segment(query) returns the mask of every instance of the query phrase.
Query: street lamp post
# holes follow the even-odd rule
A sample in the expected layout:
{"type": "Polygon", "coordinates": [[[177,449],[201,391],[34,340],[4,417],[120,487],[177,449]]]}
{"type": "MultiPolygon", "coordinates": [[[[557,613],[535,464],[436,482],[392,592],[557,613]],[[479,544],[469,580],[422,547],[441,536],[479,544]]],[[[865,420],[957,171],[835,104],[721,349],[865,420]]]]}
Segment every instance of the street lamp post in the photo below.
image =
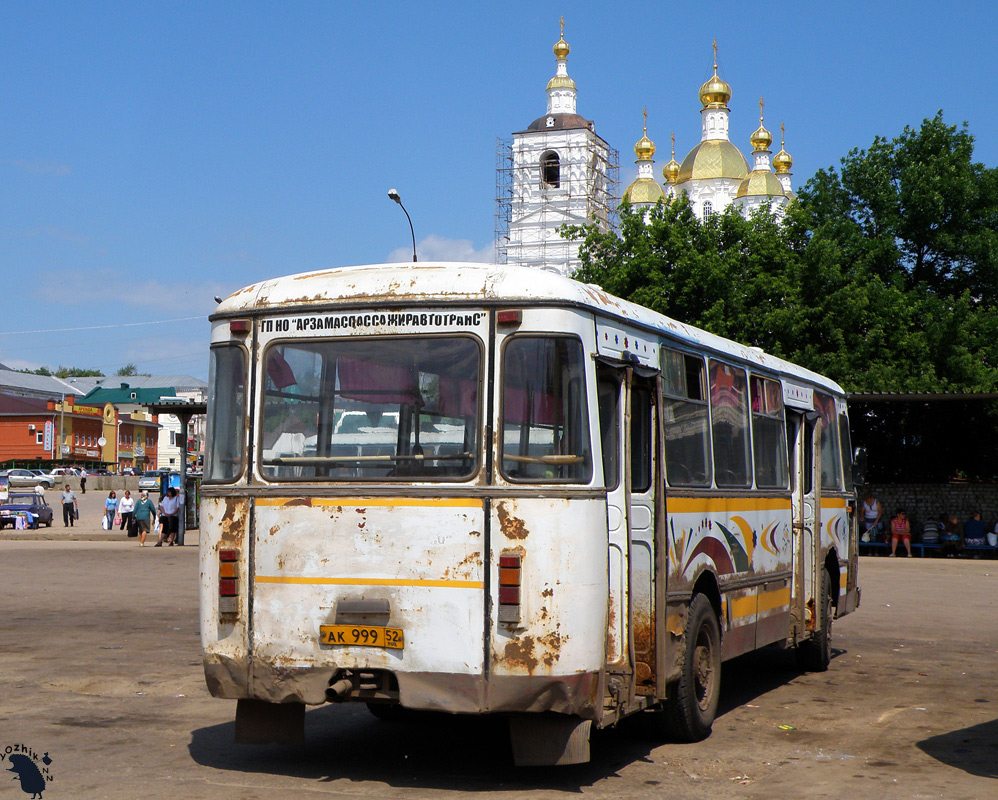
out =
{"type": "Polygon", "coordinates": [[[416,248],[413,228],[410,216],[401,202],[400,196],[395,188],[393,188],[388,191],[388,197],[398,204],[405,214],[409,223],[412,238],[413,252],[413,263],[417,262],[416,248]]]}

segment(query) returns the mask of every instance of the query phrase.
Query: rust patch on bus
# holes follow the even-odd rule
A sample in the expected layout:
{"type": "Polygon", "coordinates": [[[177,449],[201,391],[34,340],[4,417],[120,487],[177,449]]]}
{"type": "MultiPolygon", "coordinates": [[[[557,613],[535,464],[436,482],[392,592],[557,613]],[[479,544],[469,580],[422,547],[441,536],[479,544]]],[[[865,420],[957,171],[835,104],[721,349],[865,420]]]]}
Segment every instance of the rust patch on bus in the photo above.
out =
{"type": "Polygon", "coordinates": [[[304,506],[309,507],[313,504],[310,497],[300,497],[291,499],[284,503],[284,506],[287,507],[304,506]]]}
{"type": "Polygon", "coordinates": [[[635,655],[638,669],[637,671],[638,683],[648,682],[654,674],[655,660],[655,635],[653,623],[646,614],[635,614],[633,621],[633,632],[635,655]]]}
{"type": "Polygon", "coordinates": [[[561,635],[555,630],[541,637],[525,636],[512,640],[506,644],[500,662],[504,666],[514,670],[524,670],[529,674],[533,674],[541,662],[548,667],[552,666],[559,657],[562,640],[561,635]]]}
{"type": "Polygon", "coordinates": [[[246,531],[246,523],[248,515],[248,499],[228,498],[224,500],[224,508],[220,520],[220,535],[218,547],[230,547],[242,544],[246,531]]]}
{"type": "Polygon", "coordinates": [[[269,531],[269,535],[272,536],[276,535],[280,529],[280,526],[274,525],[276,526],[271,527],[269,531]]]}
{"type": "Polygon", "coordinates": [[[526,528],[523,520],[511,515],[508,511],[505,503],[501,502],[497,506],[497,514],[500,526],[502,532],[507,538],[515,540],[523,540],[530,534],[526,528]]]}

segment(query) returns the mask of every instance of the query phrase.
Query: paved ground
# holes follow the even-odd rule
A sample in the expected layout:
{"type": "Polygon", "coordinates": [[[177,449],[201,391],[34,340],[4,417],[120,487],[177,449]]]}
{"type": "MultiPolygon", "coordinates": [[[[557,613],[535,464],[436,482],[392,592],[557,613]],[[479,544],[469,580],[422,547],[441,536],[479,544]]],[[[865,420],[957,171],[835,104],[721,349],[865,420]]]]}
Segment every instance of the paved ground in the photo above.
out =
{"type": "MultiPolygon", "coordinates": [[[[998,788],[998,565],[988,561],[920,559],[861,559],[863,605],[859,612],[835,623],[835,659],[828,673],[800,675],[785,652],[768,651],[727,664],[721,713],[710,739],[697,745],[663,744],[644,719],[594,734],[593,763],[576,768],[512,769],[504,725],[491,719],[421,717],[404,723],[382,723],[357,706],[327,706],[307,712],[307,745],[302,749],[232,745],[233,702],[211,699],[203,685],[199,657],[196,547],[144,549],[125,541],[4,541],[0,541],[0,754],[20,744],[51,760],[44,798],[207,798],[253,800],[273,797],[426,798],[470,796],[552,798],[581,794],[597,798],[975,798],[994,797],[998,788]]],[[[0,780],[0,799],[25,797],[17,783],[0,780]]]]}

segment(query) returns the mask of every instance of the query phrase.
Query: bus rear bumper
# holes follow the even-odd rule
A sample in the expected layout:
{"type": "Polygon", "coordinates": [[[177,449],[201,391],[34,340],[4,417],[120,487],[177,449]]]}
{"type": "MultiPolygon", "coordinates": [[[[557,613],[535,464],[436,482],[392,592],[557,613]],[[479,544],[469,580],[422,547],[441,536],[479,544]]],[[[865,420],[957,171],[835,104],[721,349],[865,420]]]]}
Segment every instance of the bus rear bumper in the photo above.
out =
{"type": "MultiPolygon", "coordinates": [[[[538,675],[485,677],[473,674],[426,673],[397,672],[400,703],[406,708],[454,713],[524,713],[556,712],[597,720],[602,701],[600,673],[587,672],[558,676],[538,675]]],[[[254,659],[212,654],[204,659],[205,682],[213,697],[232,699],[255,699],[273,703],[298,703],[317,705],[327,701],[326,690],[339,670],[333,665],[284,667],[254,659]]],[[[361,696],[350,696],[347,700],[366,700],[361,696]]]]}

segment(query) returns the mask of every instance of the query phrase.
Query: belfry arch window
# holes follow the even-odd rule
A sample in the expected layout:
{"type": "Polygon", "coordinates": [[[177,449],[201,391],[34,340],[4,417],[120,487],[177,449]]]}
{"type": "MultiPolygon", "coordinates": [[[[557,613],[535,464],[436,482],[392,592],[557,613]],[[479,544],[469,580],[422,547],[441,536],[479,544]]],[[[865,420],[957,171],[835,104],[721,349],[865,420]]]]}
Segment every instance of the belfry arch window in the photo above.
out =
{"type": "Polygon", "coordinates": [[[708,200],[703,202],[703,218],[705,219],[713,214],[713,209],[711,201],[708,200]]]}
{"type": "Polygon", "coordinates": [[[557,153],[549,150],[543,153],[540,160],[541,176],[541,188],[560,188],[560,159],[557,153]]]}

